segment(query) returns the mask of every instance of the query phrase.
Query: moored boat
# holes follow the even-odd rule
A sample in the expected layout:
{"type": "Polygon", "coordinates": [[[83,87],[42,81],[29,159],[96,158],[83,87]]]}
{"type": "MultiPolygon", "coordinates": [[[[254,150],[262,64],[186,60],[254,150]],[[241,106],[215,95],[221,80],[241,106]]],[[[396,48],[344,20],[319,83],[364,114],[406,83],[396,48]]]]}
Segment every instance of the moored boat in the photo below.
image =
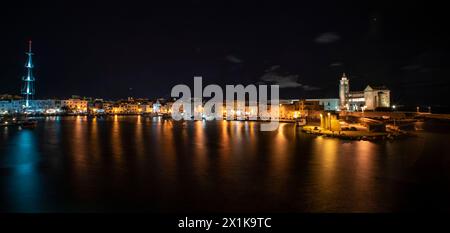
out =
{"type": "Polygon", "coordinates": [[[28,119],[24,120],[23,122],[21,122],[20,126],[23,128],[30,129],[35,128],[37,125],[37,120],[33,119],[28,119]]]}

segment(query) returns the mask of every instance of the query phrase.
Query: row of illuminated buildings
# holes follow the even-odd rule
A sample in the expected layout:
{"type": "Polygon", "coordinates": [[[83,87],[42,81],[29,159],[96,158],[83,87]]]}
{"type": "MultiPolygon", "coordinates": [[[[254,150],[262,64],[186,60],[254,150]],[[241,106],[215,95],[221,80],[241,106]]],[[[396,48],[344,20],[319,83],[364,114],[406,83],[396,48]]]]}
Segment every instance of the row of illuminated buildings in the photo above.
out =
{"type": "MultiPolygon", "coordinates": [[[[161,114],[170,114],[175,99],[166,100],[161,98],[152,100],[141,98],[130,98],[123,100],[111,101],[100,99],[73,96],[67,99],[54,99],[28,100],[28,108],[26,100],[20,97],[4,95],[0,97],[0,114],[19,114],[23,113],[34,114],[161,114]]],[[[279,100],[279,118],[284,119],[294,119],[304,117],[319,116],[321,111],[350,111],[373,110],[390,107],[390,90],[384,87],[376,87],[368,86],[362,91],[350,91],[349,85],[349,81],[344,74],[340,81],[339,92],[339,98],[317,99],[285,99],[279,100]]],[[[231,116],[242,119],[249,119],[259,115],[259,109],[249,105],[248,103],[241,103],[245,108],[238,108],[236,103],[231,109],[226,109],[224,103],[223,110],[224,117],[231,116]]],[[[201,118],[206,118],[211,117],[204,114],[203,110],[204,102],[198,106],[192,106],[191,112],[195,114],[201,114],[201,118]]]]}
{"type": "MultiPolygon", "coordinates": [[[[100,99],[73,96],[67,99],[57,99],[29,100],[29,107],[25,108],[25,100],[14,96],[0,96],[0,115],[11,114],[42,114],[46,115],[61,114],[155,114],[162,115],[171,113],[173,104],[175,99],[166,100],[162,98],[153,100],[141,98],[130,98],[123,100],[111,101],[100,99]]],[[[339,103],[338,99],[307,99],[303,100],[297,99],[285,99],[279,101],[279,117],[282,119],[294,119],[310,115],[317,115],[323,111],[331,111],[336,109],[339,103]]],[[[232,109],[227,109],[225,103],[223,106],[223,117],[232,116],[237,118],[248,119],[258,116],[259,110],[257,106],[254,107],[244,103],[244,109],[238,109],[236,101],[232,109]]],[[[202,119],[210,117],[202,112],[205,101],[199,106],[191,105],[193,114],[201,114],[202,119]]],[[[270,104],[268,109],[270,112],[270,104]]]]}
{"type": "Polygon", "coordinates": [[[125,100],[109,101],[107,100],[73,96],[67,99],[53,99],[29,100],[29,107],[25,107],[26,100],[16,96],[3,95],[5,96],[0,96],[0,114],[4,115],[7,114],[50,114],[48,115],[57,114],[131,114],[158,113],[162,114],[170,112],[171,102],[163,99],[150,100],[148,99],[139,99],[129,98],[125,100]]]}

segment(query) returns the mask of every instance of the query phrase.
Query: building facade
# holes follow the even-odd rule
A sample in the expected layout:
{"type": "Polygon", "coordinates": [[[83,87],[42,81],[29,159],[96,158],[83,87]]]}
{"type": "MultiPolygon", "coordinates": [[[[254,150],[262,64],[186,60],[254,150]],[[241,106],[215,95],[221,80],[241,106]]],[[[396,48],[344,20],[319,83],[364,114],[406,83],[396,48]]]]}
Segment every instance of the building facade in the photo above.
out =
{"type": "Polygon", "coordinates": [[[374,110],[377,108],[389,108],[390,106],[390,90],[383,86],[381,87],[373,87],[369,85],[365,88],[364,93],[364,95],[366,107],[368,110],[374,110]]]}
{"type": "Polygon", "coordinates": [[[75,98],[69,98],[71,99],[63,100],[62,101],[62,107],[66,108],[67,110],[68,111],[74,113],[86,113],[88,110],[88,101],[86,100],[75,98]]]}
{"type": "Polygon", "coordinates": [[[375,110],[378,108],[390,108],[390,91],[386,86],[377,87],[369,85],[362,91],[350,91],[349,80],[344,73],[340,81],[339,90],[340,110],[347,111],[354,111],[375,110]]]}
{"type": "Polygon", "coordinates": [[[349,82],[344,72],[343,75],[340,81],[339,90],[340,108],[342,110],[347,109],[348,105],[348,96],[350,91],[349,82]]]}
{"type": "Polygon", "coordinates": [[[320,102],[318,104],[322,106],[323,106],[323,110],[328,111],[338,111],[340,108],[340,99],[334,98],[326,98],[322,99],[306,99],[306,101],[316,101],[320,102]]]}
{"type": "Polygon", "coordinates": [[[10,114],[23,113],[25,109],[27,113],[45,113],[50,114],[55,113],[59,113],[62,106],[62,101],[54,99],[36,100],[28,100],[28,107],[26,107],[27,100],[23,99],[24,100],[4,100],[0,101],[0,113],[5,114],[10,114]]]}

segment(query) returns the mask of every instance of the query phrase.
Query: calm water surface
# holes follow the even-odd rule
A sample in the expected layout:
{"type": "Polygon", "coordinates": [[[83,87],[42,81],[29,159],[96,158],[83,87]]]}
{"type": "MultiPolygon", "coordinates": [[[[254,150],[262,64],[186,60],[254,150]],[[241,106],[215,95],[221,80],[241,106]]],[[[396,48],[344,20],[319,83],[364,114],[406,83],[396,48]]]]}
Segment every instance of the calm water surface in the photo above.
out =
{"type": "Polygon", "coordinates": [[[15,127],[0,128],[0,212],[95,212],[102,211],[163,212],[195,212],[199,211],[222,212],[349,212],[450,211],[450,133],[418,132],[418,137],[391,142],[346,141],[307,135],[291,124],[281,124],[279,130],[272,132],[259,132],[259,122],[212,122],[178,122],[134,116],[116,116],[103,119],[80,117],[55,117],[42,119],[35,130],[20,130],[15,127]]]}

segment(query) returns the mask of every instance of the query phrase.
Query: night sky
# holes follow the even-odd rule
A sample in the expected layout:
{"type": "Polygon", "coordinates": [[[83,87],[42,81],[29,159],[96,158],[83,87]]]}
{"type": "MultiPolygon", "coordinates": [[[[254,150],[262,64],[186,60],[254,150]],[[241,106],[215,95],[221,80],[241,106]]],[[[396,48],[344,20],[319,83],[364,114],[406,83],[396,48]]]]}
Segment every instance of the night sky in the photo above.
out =
{"type": "Polygon", "coordinates": [[[144,97],[169,97],[172,86],[182,83],[192,84],[194,75],[202,75],[205,83],[230,84],[240,84],[277,83],[281,85],[280,94],[284,98],[338,97],[338,81],[343,71],[350,77],[351,90],[361,90],[368,84],[388,86],[392,91],[392,103],[402,105],[448,105],[449,77],[449,41],[446,7],[437,3],[426,5],[410,2],[394,5],[378,1],[359,3],[327,2],[309,1],[297,4],[274,1],[248,1],[244,4],[239,2],[187,1],[183,3],[170,2],[166,5],[135,3],[125,1],[120,4],[105,2],[75,5],[53,2],[3,6],[0,11],[0,81],[0,93],[19,94],[20,78],[25,72],[24,66],[26,57],[27,41],[32,39],[35,56],[36,98],[60,97],[65,98],[73,94],[111,99],[125,98],[129,96],[144,97]]]}

